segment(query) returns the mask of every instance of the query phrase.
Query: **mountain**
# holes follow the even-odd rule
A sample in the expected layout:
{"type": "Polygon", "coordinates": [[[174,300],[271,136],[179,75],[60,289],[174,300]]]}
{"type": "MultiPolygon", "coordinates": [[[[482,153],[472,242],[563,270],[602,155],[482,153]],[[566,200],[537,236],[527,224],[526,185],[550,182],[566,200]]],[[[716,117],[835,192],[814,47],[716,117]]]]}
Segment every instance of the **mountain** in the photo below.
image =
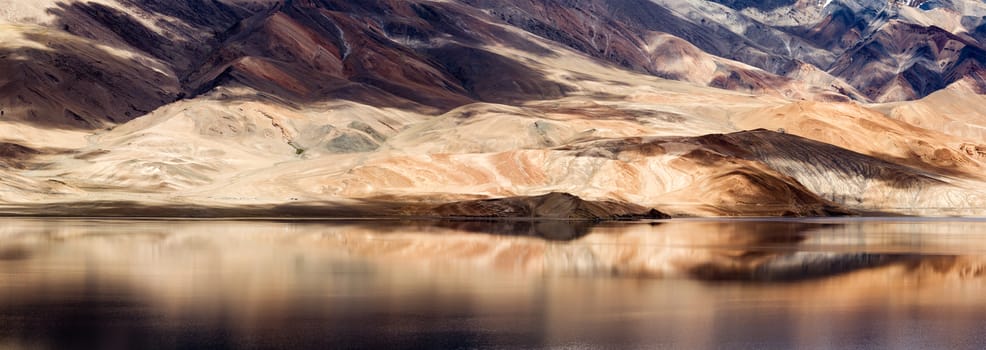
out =
{"type": "Polygon", "coordinates": [[[494,199],[499,211],[542,201],[548,193],[572,203],[592,203],[592,217],[618,216],[625,207],[641,214],[651,208],[674,215],[834,215],[863,211],[934,215],[983,213],[986,115],[981,110],[986,89],[986,3],[975,1],[885,1],[509,0],[390,0],[344,1],[196,0],[184,1],[97,0],[82,2],[0,0],[0,165],[0,202],[8,213],[73,213],[154,211],[192,215],[197,211],[232,213],[284,212],[289,207],[310,215],[446,215],[483,212],[494,199]]]}

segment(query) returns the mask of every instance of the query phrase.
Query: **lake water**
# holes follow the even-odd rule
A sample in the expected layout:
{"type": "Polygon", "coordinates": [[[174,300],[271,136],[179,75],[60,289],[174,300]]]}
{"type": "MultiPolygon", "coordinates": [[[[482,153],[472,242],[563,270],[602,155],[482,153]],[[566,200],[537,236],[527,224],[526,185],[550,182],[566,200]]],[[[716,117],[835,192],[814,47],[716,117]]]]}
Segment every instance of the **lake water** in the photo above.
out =
{"type": "Polygon", "coordinates": [[[677,220],[649,223],[616,223],[597,226],[517,222],[504,223],[365,221],[202,221],[38,219],[0,219],[0,348],[26,349],[287,348],[489,348],[493,349],[766,348],[986,348],[986,221],[953,219],[861,218],[789,220],[677,220]]]}

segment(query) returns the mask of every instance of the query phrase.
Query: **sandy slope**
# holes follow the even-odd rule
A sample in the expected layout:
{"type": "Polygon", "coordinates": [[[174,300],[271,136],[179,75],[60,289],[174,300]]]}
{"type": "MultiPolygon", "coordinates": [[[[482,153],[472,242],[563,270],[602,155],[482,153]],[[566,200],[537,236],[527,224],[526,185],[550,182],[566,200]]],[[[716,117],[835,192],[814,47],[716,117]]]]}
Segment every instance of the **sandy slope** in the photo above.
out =
{"type": "Polygon", "coordinates": [[[920,214],[979,214],[986,197],[978,188],[979,160],[961,153],[962,139],[898,122],[855,104],[794,103],[770,97],[754,97],[643,77],[625,102],[577,97],[518,106],[474,104],[435,117],[350,103],[334,103],[297,110],[272,103],[221,101],[204,98],[169,105],[149,115],[89,138],[89,145],[32,157],[50,165],[24,173],[23,181],[42,183],[56,180],[66,185],[58,192],[11,197],[7,201],[23,203],[106,200],[161,204],[188,204],[222,206],[361,200],[418,201],[433,203],[477,198],[539,195],[550,192],[568,192],[589,200],[616,200],[655,208],[677,215],[824,215],[844,211],[838,207],[920,214]],[[786,128],[787,134],[774,131],[736,132],[754,127],[786,128]],[[712,129],[727,134],[701,136],[712,129]],[[722,102],[718,106],[702,103],[711,99],[722,102]],[[819,124],[830,132],[818,133],[819,124]]]}

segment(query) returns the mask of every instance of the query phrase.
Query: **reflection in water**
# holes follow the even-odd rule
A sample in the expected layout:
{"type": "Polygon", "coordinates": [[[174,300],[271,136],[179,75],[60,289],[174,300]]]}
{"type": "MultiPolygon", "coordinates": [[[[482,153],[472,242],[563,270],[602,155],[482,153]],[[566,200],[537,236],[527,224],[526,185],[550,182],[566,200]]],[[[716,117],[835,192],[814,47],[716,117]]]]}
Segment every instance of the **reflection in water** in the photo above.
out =
{"type": "Polygon", "coordinates": [[[676,348],[842,348],[846,347],[983,348],[986,341],[986,222],[900,219],[780,220],[677,220],[663,223],[609,224],[593,227],[566,226],[560,223],[367,222],[130,221],[3,219],[0,228],[0,348],[369,348],[534,348],[557,347],[676,348]]]}

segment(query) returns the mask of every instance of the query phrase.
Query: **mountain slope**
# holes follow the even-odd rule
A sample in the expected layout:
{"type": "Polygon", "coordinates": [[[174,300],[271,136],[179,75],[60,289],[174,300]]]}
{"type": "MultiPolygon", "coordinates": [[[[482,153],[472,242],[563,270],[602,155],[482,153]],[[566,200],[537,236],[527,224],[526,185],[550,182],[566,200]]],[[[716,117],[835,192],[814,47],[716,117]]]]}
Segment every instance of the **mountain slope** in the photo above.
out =
{"type": "MultiPolygon", "coordinates": [[[[658,1],[624,0],[290,1],[202,0],[183,2],[102,0],[82,3],[4,1],[0,88],[1,202],[13,210],[87,207],[78,203],[139,203],[155,207],[274,208],[286,206],[322,208],[383,206],[378,213],[427,215],[485,208],[486,198],[520,198],[518,204],[560,191],[609,208],[653,208],[676,215],[833,215],[865,210],[918,214],[982,214],[986,204],[981,109],[984,51],[977,31],[986,7],[967,1],[890,4],[880,1],[658,1]]],[[[594,217],[608,217],[595,206],[594,217]]]]}

